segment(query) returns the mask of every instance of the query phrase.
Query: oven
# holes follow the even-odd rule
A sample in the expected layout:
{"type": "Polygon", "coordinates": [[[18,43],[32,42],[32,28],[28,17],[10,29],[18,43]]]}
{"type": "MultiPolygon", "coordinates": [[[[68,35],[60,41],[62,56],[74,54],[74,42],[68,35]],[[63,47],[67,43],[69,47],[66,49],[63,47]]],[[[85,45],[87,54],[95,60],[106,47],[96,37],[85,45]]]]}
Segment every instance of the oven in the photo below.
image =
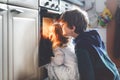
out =
{"type": "Polygon", "coordinates": [[[39,60],[39,66],[41,66],[49,62],[50,61],[50,57],[52,54],[51,47],[51,43],[48,39],[50,25],[51,25],[58,20],[58,19],[60,15],[59,13],[54,13],[56,12],[53,13],[52,11],[52,13],[47,10],[48,9],[41,8],[40,15],[41,15],[40,20],[40,43],[39,48],[40,58],[38,58],[42,60],[39,60]]]}
{"type": "Polygon", "coordinates": [[[53,56],[52,49],[52,44],[50,40],[48,38],[49,31],[50,25],[51,25],[56,21],[57,21],[61,13],[60,11],[59,4],[60,3],[59,0],[40,0],[39,13],[39,27],[40,25],[39,32],[39,57],[38,55],[39,60],[38,62],[40,70],[40,80],[42,80],[47,77],[47,71],[44,67],[45,65],[49,63],[52,56],[53,56]]]}

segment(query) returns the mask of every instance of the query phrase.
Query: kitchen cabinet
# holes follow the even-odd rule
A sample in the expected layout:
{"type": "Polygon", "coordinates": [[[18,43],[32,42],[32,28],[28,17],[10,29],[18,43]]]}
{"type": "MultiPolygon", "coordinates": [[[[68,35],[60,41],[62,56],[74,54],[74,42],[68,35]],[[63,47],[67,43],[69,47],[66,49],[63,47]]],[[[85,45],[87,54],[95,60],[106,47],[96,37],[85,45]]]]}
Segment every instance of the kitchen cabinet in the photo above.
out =
{"type": "Polygon", "coordinates": [[[7,5],[5,4],[1,4],[0,2],[0,80],[8,80],[8,76],[7,78],[8,74],[8,68],[7,68],[8,66],[7,57],[8,59],[7,54],[7,23],[6,25],[7,21],[7,5]]]}
{"type": "Polygon", "coordinates": [[[38,59],[37,61],[38,53],[37,47],[38,41],[38,10],[31,9],[19,7],[8,5],[8,15],[9,15],[8,19],[9,23],[8,27],[9,27],[8,31],[9,37],[9,80],[39,80],[38,77],[38,59]]]}
{"type": "Polygon", "coordinates": [[[39,80],[38,69],[38,45],[38,10],[34,9],[20,7],[7,4],[0,3],[0,80],[39,80]]]}
{"type": "Polygon", "coordinates": [[[7,3],[7,0],[0,0],[0,2],[5,3],[7,3]]]}
{"type": "Polygon", "coordinates": [[[38,9],[38,0],[8,0],[8,4],[10,4],[20,6],[34,9],[38,9]]]}

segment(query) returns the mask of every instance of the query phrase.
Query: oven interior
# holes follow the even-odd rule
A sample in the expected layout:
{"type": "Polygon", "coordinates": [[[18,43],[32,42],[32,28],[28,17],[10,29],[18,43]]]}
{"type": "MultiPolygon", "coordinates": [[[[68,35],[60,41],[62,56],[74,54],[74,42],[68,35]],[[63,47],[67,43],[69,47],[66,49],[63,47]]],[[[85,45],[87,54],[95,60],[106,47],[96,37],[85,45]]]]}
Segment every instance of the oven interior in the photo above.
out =
{"type": "Polygon", "coordinates": [[[42,7],[40,12],[41,18],[41,23],[40,28],[41,26],[40,30],[41,28],[40,32],[40,36],[39,47],[39,66],[42,66],[50,62],[50,59],[53,55],[52,51],[52,47],[50,46],[52,46],[51,42],[48,38],[49,30],[50,25],[51,25],[56,21],[57,21],[60,15],[61,14],[49,12],[47,9],[43,8],[42,7]]]}

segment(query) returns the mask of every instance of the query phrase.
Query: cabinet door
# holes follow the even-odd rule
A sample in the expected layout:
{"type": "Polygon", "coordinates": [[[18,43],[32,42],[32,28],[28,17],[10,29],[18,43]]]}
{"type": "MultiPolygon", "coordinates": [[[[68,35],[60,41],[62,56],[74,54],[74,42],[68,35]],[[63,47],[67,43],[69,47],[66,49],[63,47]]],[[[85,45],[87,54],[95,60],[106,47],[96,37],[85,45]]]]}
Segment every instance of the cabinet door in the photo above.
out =
{"type": "Polygon", "coordinates": [[[37,47],[38,43],[38,11],[36,10],[24,8],[21,7],[9,6],[9,64],[9,71],[10,69],[9,77],[10,79],[8,80],[39,80],[38,77],[38,62],[37,58],[38,56],[38,50],[37,52],[38,46],[37,47]]]}
{"type": "Polygon", "coordinates": [[[7,0],[0,0],[0,2],[7,3],[7,0]]]}
{"type": "Polygon", "coordinates": [[[8,0],[8,3],[21,6],[29,8],[38,9],[38,0],[8,0]]]}
{"type": "Polygon", "coordinates": [[[8,70],[7,67],[8,66],[7,63],[8,63],[7,60],[7,5],[3,4],[0,4],[0,80],[8,80],[7,75],[8,72],[6,71],[8,70]]]}

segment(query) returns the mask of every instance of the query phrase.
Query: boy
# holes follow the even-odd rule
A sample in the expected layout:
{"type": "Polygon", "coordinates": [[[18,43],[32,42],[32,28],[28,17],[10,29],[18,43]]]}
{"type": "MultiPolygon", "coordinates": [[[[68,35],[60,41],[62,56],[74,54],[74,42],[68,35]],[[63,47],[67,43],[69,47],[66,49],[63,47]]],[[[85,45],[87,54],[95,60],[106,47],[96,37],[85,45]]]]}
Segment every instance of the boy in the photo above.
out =
{"type": "Polygon", "coordinates": [[[78,62],[78,66],[81,80],[120,80],[118,71],[115,65],[110,59],[107,54],[105,50],[105,48],[104,44],[99,35],[97,31],[96,30],[86,31],[86,29],[88,26],[87,16],[84,15],[84,11],[83,10],[77,11],[79,10],[70,10],[72,11],[67,11],[63,13],[60,17],[60,24],[62,25],[63,35],[66,36],[71,36],[75,38],[74,40],[75,46],[75,51],[77,58],[78,62]]]}

